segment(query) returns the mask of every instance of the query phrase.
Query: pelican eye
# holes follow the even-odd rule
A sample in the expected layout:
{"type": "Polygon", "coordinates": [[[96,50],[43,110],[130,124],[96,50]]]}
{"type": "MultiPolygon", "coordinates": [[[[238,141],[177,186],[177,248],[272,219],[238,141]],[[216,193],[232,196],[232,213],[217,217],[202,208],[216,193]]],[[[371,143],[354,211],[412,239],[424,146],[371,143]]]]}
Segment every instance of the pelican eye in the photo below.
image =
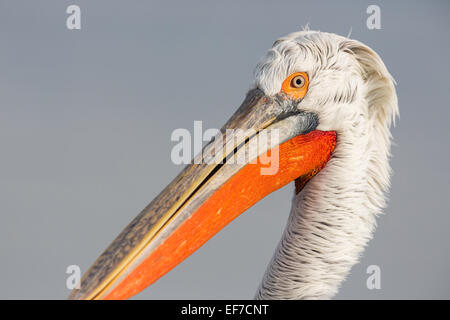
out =
{"type": "Polygon", "coordinates": [[[305,82],[305,80],[303,76],[301,75],[297,75],[299,76],[294,77],[291,82],[291,86],[296,88],[300,88],[304,86],[305,82]]]}
{"type": "Polygon", "coordinates": [[[290,75],[284,80],[282,84],[281,91],[291,98],[296,99],[303,99],[306,94],[308,90],[309,82],[308,74],[305,72],[297,72],[290,75]]]}

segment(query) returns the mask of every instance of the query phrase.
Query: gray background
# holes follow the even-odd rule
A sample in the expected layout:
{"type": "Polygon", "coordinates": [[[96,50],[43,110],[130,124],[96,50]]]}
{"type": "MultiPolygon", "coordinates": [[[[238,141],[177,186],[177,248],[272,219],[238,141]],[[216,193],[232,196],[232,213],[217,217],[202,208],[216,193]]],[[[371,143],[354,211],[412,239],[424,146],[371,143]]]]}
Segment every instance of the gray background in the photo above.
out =
{"type": "MultiPolygon", "coordinates": [[[[171,134],[175,128],[192,129],[194,120],[203,120],[205,128],[219,128],[239,105],[250,84],[254,65],[276,38],[310,23],[311,28],[346,35],[352,28],[352,37],[368,44],[380,54],[398,83],[401,118],[393,132],[395,143],[392,163],[394,170],[389,206],[379,221],[378,229],[361,261],[353,270],[337,297],[341,299],[416,298],[450,298],[450,234],[448,144],[450,137],[449,75],[449,1],[385,1],[256,1],[220,3],[216,1],[11,1],[0,1],[0,298],[67,298],[65,267],[77,263],[84,271],[119,232],[182,168],[170,162],[171,134]],[[82,31],[66,30],[66,7],[74,2],[82,8],[82,31]],[[367,290],[366,285],[366,267],[372,264],[380,265],[382,273],[382,290],[367,290]],[[382,30],[366,29],[366,9],[369,4],[379,4],[382,11],[382,30]]],[[[188,259],[136,298],[252,298],[282,232],[289,212],[293,186],[289,185],[268,197],[243,214],[188,259]]]]}

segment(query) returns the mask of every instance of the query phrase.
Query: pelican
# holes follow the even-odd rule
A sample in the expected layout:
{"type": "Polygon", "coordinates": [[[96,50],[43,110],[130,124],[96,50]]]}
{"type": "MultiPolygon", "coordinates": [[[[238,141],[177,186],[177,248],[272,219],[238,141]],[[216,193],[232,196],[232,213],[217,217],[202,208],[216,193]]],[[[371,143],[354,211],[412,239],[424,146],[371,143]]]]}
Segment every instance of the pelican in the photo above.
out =
{"type": "Polygon", "coordinates": [[[357,263],[376,226],[376,219],[385,207],[391,172],[390,164],[391,127],[398,115],[398,103],[393,79],[380,57],[371,48],[356,40],[326,32],[303,30],[277,39],[255,68],[254,81],[241,105],[219,132],[162,192],[134,218],[100,256],[83,276],[79,287],[71,292],[69,299],[127,299],[142,291],[184,260],[235,218],[267,195],[291,182],[295,183],[292,207],[284,232],[255,295],[256,299],[328,299],[334,296],[353,265],[357,263]],[[278,132],[278,137],[261,149],[247,148],[266,131],[278,132]],[[261,174],[266,165],[259,159],[273,152],[277,153],[277,170],[271,174],[261,174]],[[246,161],[230,161],[242,151],[249,157],[246,161]],[[220,157],[221,162],[205,161],[207,157],[220,157]]]}

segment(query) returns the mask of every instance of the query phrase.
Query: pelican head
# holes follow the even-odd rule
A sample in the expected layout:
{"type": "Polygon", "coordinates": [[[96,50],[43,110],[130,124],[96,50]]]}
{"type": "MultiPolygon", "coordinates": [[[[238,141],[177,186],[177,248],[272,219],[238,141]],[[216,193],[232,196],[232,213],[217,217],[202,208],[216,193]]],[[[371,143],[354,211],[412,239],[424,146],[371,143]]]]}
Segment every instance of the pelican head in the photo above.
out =
{"type": "Polygon", "coordinates": [[[389,186],[390,170],[389,162],[391,137],[390,128],[398,113],[397,99],[393,80],[379,56],[371,49],[360,42],[333,34],[308,30],[293,33],[277,40],[256,66],[254,82],[242,104],[220,131],[193,160],[118,236],[95,262],[82,278],[80,289],[75,289],[69,297],[75,299],[125,299],[137,294],[175,267],[236,217],[268,194],[291,182],[296,186],[290,215],[284,233],[256,294],[256,298],[269,299],[288,299],[331,298],[352,267],[358,260],[376,225],[376,217],[385,206],[385,197],[389,186]],[[268,170],[268,163],[261,161],[270,155],[276,162],[275,170],[268,170]]]}

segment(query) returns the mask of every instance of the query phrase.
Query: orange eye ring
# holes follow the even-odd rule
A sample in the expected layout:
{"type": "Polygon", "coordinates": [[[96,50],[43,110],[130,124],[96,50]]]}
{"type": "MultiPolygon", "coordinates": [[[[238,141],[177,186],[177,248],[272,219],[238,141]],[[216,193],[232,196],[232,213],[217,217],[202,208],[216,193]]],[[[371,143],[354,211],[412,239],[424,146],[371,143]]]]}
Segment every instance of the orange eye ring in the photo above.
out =
{"type": "Polygon", "coordinates": [[[290,75],[284,80],[282,84],[281,91],[290,97],[294,99],[303,99],[307,92],[309,84],[309,80],[308,76],[306,72],[297,72],[290,75]]]}

